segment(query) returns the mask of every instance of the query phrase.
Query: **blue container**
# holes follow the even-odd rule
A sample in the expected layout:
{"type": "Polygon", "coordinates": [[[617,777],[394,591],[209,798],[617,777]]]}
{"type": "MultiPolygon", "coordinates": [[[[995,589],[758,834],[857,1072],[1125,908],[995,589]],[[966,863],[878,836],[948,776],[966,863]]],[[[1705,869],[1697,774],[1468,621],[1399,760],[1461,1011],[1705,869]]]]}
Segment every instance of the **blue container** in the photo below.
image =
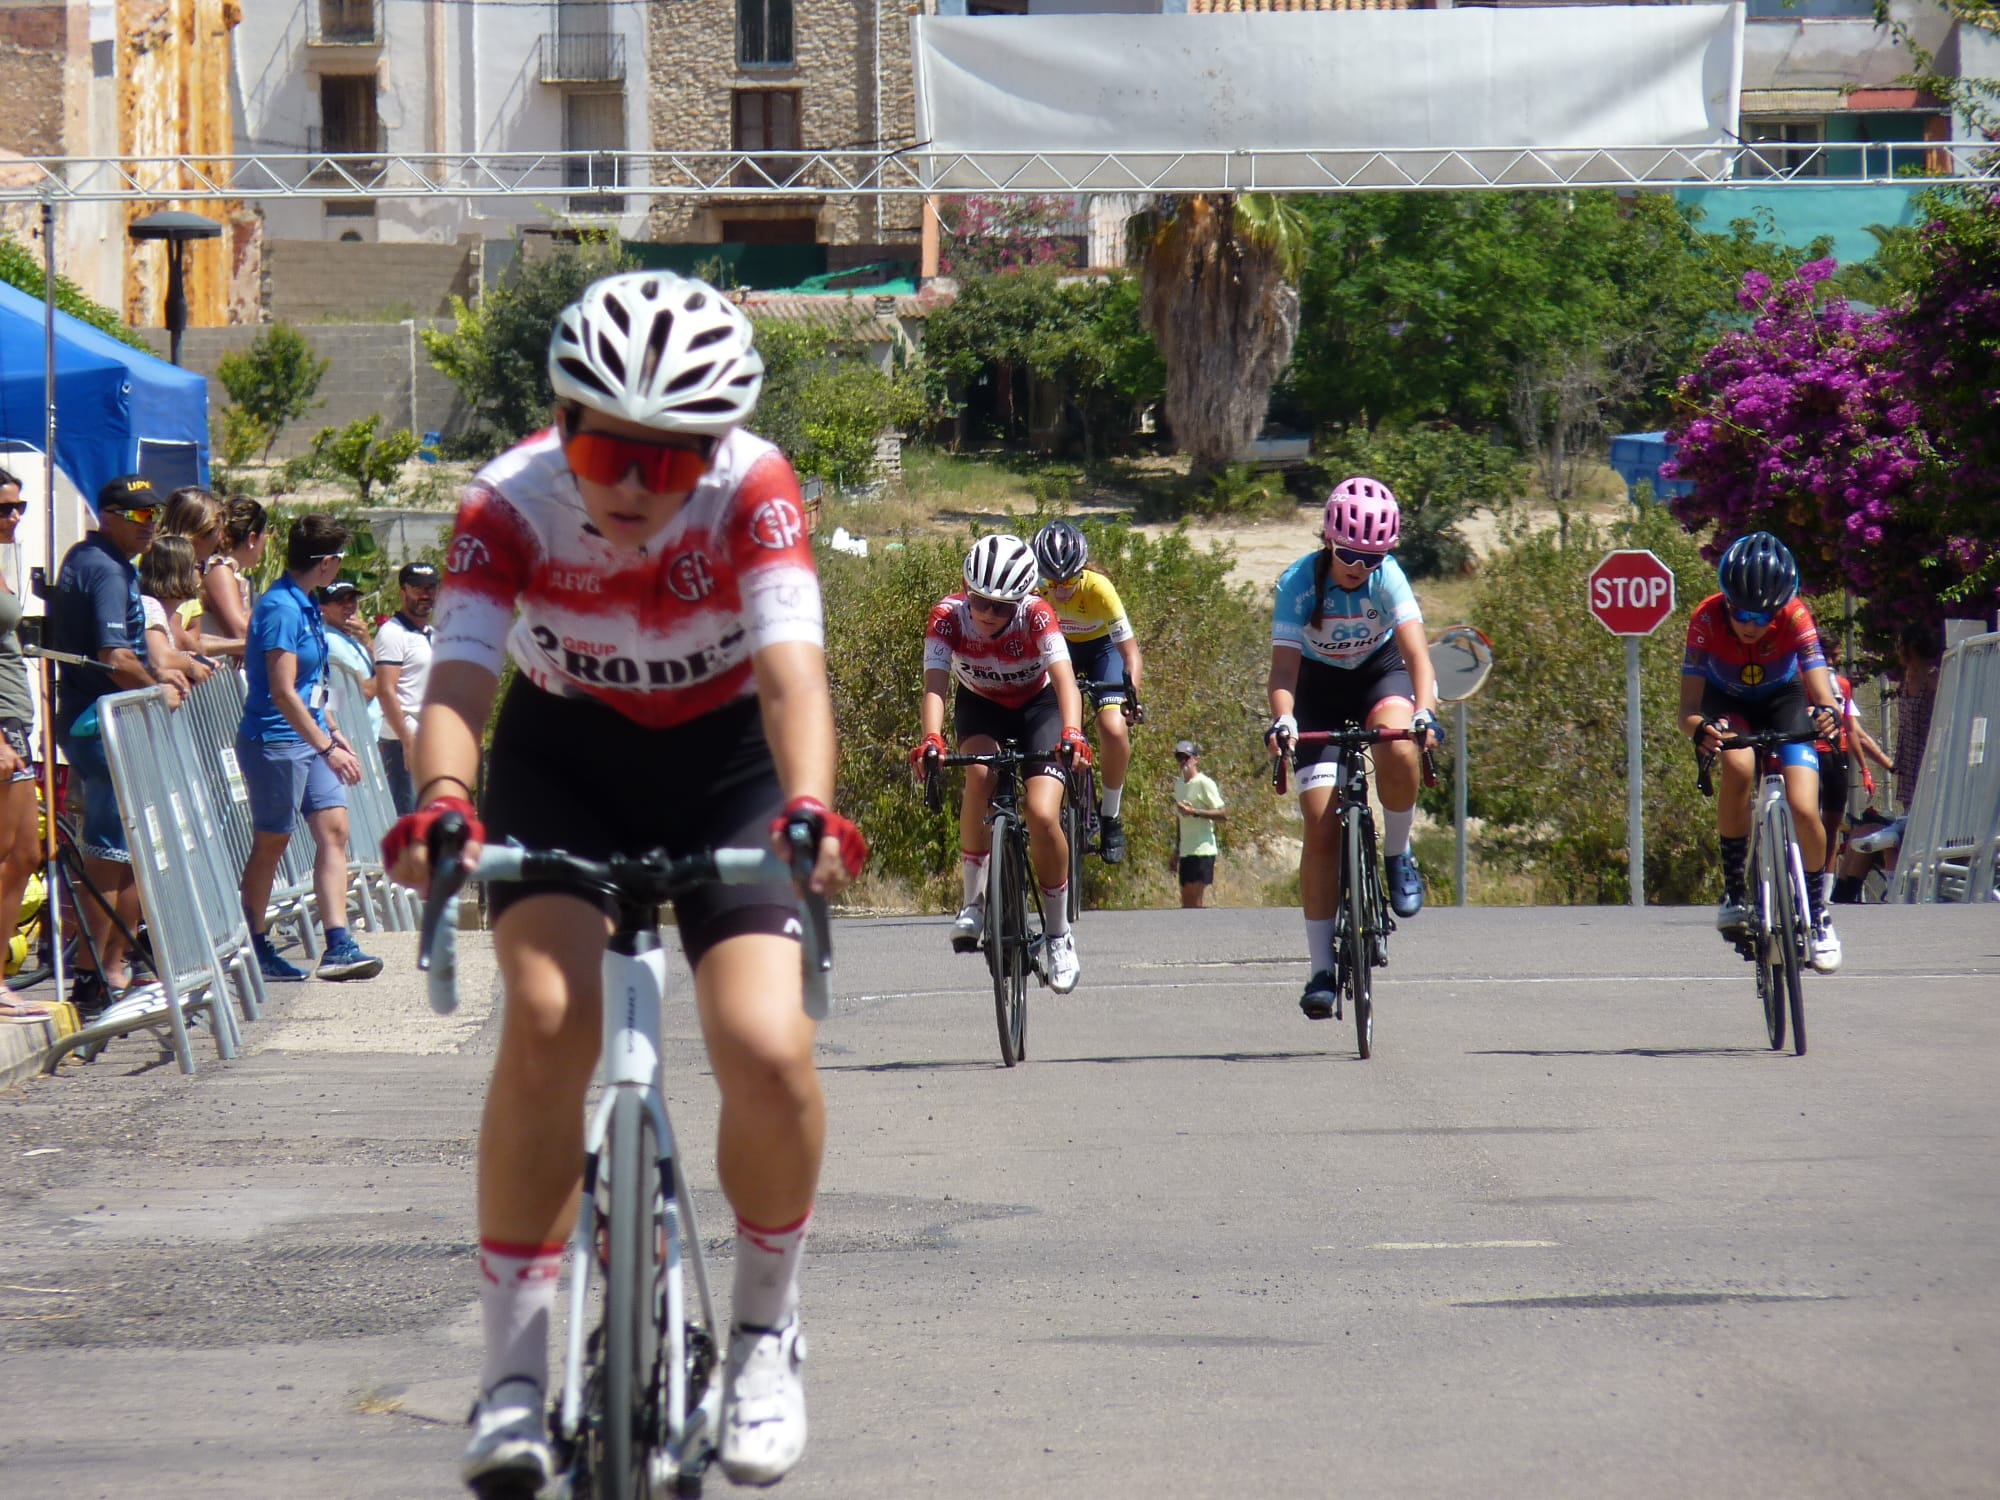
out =
{"type": "Polygon", "coordinates": [[[1639,479],[1649,480],[1656,500],[1691,494],[1694,487],[1691,481],[1661,479],[1660,467],[1674,457],[1674,446],[1666,440],[1664,432],[1618,435],[1610,443],[1610,465],[1626,483],[1629,497],[1637,499],[1633,492],[1639,479]]]}

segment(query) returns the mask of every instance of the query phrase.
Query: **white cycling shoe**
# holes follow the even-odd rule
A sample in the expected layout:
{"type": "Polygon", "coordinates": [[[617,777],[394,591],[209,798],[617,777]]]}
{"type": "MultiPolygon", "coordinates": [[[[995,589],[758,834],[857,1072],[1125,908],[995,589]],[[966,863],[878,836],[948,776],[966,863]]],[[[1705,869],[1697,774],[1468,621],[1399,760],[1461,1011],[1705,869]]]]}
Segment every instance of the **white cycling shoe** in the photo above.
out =
{"type": "Polygon", "coordinates": [[[543,1391],[529,1379],[506,1380],[478,1400],[470,1418],[473,1432],[461,1466],[462,1481],[482,1496],[531,1495],[547,1484],[555,1467],[546,1429],[543,1391]]]}
{"type": "Polygon", "coordinates": [[[1049,986],[1056,994],[1068,994],[1074,990],[1080,978],[1080,961],[1076,951],[1074,933],[1065,933],[1059,936],[1051,936],[1046,941],[1046,959],[1049,986]]]}
{"type": "Polygon", "coordinates": [[[738,1485],[767,1486],[781,1480],[801,1459],[807,1440],[807,1421],[801,1367],[807,1350],[796,1314],[779,1330],[738,1325],[732,1332],[727,1362],[725,1401],[719,1458],[726,1475],[738,1485]]]}
{"type": "Polygon", "coordinates": [[[1810,965],[1817,973],[1830,974],[1838,970],[1842,960],[1842,946],[1829,916],[1823,914],[1812,933],[1809,956],[1810,965]]]}
{"type": "Polygon", "coordinates": [[[953,923],[951,940],[953,951],[961,953],[976,951],[984,930],[984,901],[975,901],[962,907],[953,923]]]}

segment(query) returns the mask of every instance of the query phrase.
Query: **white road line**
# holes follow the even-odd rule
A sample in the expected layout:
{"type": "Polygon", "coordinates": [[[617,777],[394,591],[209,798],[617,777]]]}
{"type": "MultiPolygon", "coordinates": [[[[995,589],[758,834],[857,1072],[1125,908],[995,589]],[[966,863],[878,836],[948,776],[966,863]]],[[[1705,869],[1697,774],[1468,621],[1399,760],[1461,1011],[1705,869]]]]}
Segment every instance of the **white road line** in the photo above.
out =
{"type": "MultiPolygon", "coordinates": [[[[1625,986],[1665,984],[1725,984],[1735,982],[1738,976],[1710,974],[1670,975],[1617,975],[1583,974],[1571,976],[1422,976],[1391,978],[1379,975],[1376,982],[1386,989],[1444,985],[1458,986],[1603,984],[1625,986]]],[[[1133,990],[1196,990],[1218,988],[1296,990],[1297,980],[1289,977],[1282,979],[1143,981],[1085,984],[1079,988],[1078,998],[1093,993],[1133,990]]],[[[913,998],[951,998],[990,995],[990,985],[972,987],[881,992],[836,998],[836,1003],[854,1003],[913,998]]],[[[1985,974],[1984,970],[1972,969],[1957,973],[1882,974],[1852,976],[1900,983],[1923,981],[1958,982],[1985,974]]]]}
{"type": "MultiPolygon", "coordinates": [[[[1367,1249],[1385,1251],[1488,1249],[1558,1248],[1561,1242],[1546,1240],[1501,1240],[1497,1239],[1454,1242],[1382,1242],[1369,1245],[1367,1249]]],[[[1344,1248],[1333,1246],[1315,1246],[1315,1250],[1344,1248]]]]}

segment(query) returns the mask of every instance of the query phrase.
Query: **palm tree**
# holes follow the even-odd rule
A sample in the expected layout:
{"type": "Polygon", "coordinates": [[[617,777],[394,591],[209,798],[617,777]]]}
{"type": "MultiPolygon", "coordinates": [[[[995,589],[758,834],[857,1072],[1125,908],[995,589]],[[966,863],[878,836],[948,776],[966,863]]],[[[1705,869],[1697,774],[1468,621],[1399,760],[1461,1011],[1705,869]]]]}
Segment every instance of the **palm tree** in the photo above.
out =
{"type": "Polygon", "coordinates": [[[1296,212],[1269,195],[1197,195],[1170,199],[1134,225],[1144,249],[1142,317],[1155,338],[1167,367],[1165,414],[1180,448],[1190,455],[1195,476],[1221,470],[1261,430],[1271,390],[1288,364],[1298,327],[1299,301],[1294,284],[1306,254],[1307,230],[1296,212]]]}

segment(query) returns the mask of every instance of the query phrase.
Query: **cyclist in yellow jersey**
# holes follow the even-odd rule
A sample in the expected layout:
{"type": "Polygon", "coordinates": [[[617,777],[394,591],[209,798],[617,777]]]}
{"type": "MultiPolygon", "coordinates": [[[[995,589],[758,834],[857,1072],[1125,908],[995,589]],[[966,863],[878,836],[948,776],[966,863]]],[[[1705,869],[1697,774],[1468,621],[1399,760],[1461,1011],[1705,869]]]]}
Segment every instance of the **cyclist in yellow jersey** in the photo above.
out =
{"type": "Polygon", "coordinates": [[[1122,862],[1127,846],[1122,824],[1122,794],[1132,751],[1127,721],[1142,722],[1137,700],[1142,672],[1142,654],[1117,591],[1103,570],[1089,566],[1087,541],[1077,526],[1058,520],[1041,528],[1032,543],[1043,580],[1041,594],[1053,608],[1069,650],[1079,686],[1092,682],[1110,685],[1097,695],[1101,767],[1100,829],[1102,858],[1108,865],[1122,862]]]}

